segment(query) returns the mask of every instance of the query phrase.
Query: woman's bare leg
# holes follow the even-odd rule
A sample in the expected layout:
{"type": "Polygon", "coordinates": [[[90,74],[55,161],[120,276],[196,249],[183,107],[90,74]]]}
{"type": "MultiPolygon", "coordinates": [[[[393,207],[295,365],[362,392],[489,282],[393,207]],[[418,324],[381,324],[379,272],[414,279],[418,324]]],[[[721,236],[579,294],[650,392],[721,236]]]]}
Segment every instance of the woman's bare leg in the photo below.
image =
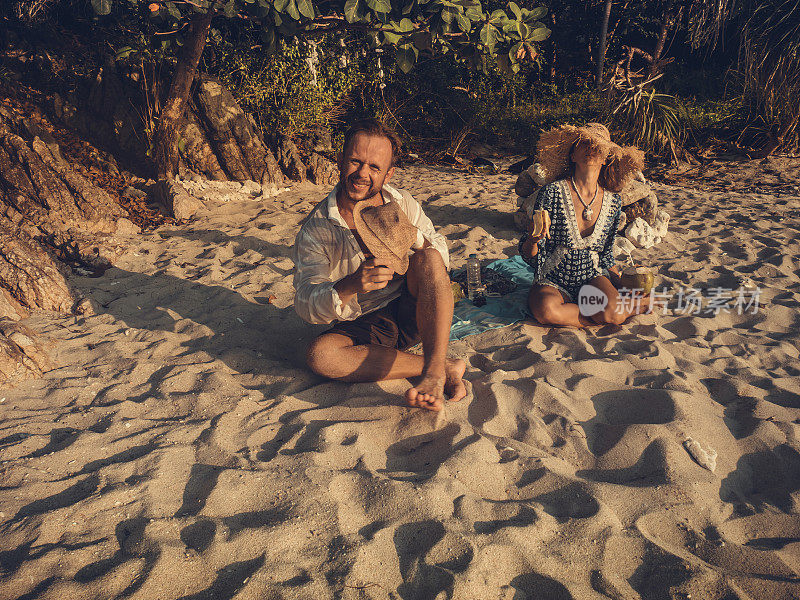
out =
{"type": "Polygon", "coordinates": [[[642,296],[631,298],[623,298],[608,278],[604,276],[600,276],[588,281],[589,284],[601,290],[608,297],[608,302],[604,310],[589,318],[596,324],[622,324],[629,318],[634,315],[646,313],[650,311],[650,296],[642,296]]]}
{"type": "Polygon", "coordinates": [[[540,324],[561,326],[584,327],[596,324],[592,320],[580,314],[578,305],[569,301],[559,290],[551,286],[534,284],[531,288],[528,299],[529,307],[534,317],[540,324]]]}

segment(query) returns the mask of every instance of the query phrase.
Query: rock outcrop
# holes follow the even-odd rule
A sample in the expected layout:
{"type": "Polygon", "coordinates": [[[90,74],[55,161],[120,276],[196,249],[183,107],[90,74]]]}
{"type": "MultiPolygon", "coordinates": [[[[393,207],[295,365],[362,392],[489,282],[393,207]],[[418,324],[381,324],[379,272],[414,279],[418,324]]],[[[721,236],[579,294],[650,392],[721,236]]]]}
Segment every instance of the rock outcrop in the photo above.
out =
{"type": "MultiPolygon", "coordinates": [[[[32,309],[69,313],[73,311],[78,298],[68,283],[63,270],[53,257],[89,272],[106,269],[121,250],[119,237],[137,233],[138,229],[128,218],[115,199],[83,175],[61,155],[59,146],[45,128],[6,107],[0,107],[0,317],[10,323],[26,317],[32,309]]],[[[46,365],[42,347],[31,332],[20,333],[23,329],[0,325],[0,383],[6,378],[38,375],[46,365]],[[13,339],[7,333],[15,331],[13,339]]]]}
{"type": "MultiPolygon", "coordinates": [[[[185,122],[180,133],[179,146],[179,173],[198,173],[211,180],[253,180],[277,189],[284,185],[285,174],[298,181],[305,178],[305,168],[285,170],[261,135],[251,116],[246,114],[229,91],[216,79],[202,74],[193,89],[185,122]]],[[[87,88],[73,91],[65,99],[56,94],[52,98],[50,109],[52,116],[74,131],[94,142],[102,145],[128,165],[140,165],[148,152],[148,140],[142,133],[148,128],[141,115],[147,114],[147,107],[141,105],[141,87],[138,81],[118,72],[113,61],[108,61],[87,88]]]]}

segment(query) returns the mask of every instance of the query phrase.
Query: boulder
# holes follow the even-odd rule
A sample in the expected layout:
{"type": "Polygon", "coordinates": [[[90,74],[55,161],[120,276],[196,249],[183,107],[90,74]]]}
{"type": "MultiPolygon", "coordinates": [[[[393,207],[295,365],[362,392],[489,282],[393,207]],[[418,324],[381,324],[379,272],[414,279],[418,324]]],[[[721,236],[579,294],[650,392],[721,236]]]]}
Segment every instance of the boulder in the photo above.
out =
{"type": "Polygon", "coordinates": [[[641,217],[637,217],[627,227],[625,231],[625,237],[637,247],[646,249],[651,247],[660,241],[652,227],[641,217]]]}
{"type": "Polygon", "coordinates": [[[318,185],[331,186],[335,186],[339,181],[339,170],[335,164],[331,161],[317,153],[313,153],[308,162],[307,173],[309,180],[318,185]]]}
{"type": "Polygon", "coordinates": [[[670,215],[661,209],[657,214],[654,220],[653,228],[657,237],[664,238],[667,234],[670,215]]]}
{"type": "Polygon", "coordinates": [[[517,179],[515,186],[515,191],[517,195],[524,198],[535,194],[539,188],[543,186],[545,181],[544,174],[539,163],[534,163],[520,174],[517,179]]]}
{"type": "Polygon", "coordinates": [[[243,182],[242,181],[241,192],[246,194],[252,197],[256,197],[262,194],[262,188],[261,184],[251,180],[247,180],[243,182]]]}
{"type": "Polygon", "coordinates": [[[643,218],[651,227],[654,223],[658,205],[657,196],[648,183],[640,171],[635,178],[629,182],[626,186],[620,193],[623,209],[627,218],[627,222],[631,223],[638,217],[643,218]]]}
{"type": "Polygon", "coordinates": [[[650,186],[645,182],[633,178],[620,193],[623,207],[630,205],[649,196],[651,192],[650,186]]]}
{"type": "Polygon", "coordinates": [[[21,380],[40,376],[52,367],[45,348],[45,343],[38,339],[35,333],[26,326],[6,318],[0,318],[0,383],[7,384],[21,380]]]}
{"type": "Polygon", "coordinates": [[[614,241],[613,248],[613,255],[618,261],[630,256],[635,248],[634,244],[629,240],[622,236],[617,236],[614,241]]]}
{"type": "Polygon", "coordinates": [[[157,183],[155,190],[156,199],[164,208],[167,213],[179,220],[187,220],[192,218],[201,205],[200,201],[194,196],[188,193],[184,187],[176,180],[161,178],[157,183]]]}
{"type": "MultiPolygon", "coordinates": [[[[221,166],[230,179],[239,181],[252,180],[261,182],[265,171],[275,167],[275,163],[267,158],[273,154],[265,144],[252,119],[244,112],[231,93],[216,79],[202,75],[194,96],[194,104],[197,114],[212,147],[221,166]]],[[[279,173],[271,173],[272,178],[280,179],[279,173]]]]}
{"type": "Polygon", "coordinates": [[[623,206],[623,210],[627,218],[627,222],[631,222],[639,216],[652,226],[654,224],[657,211],[657,197],[652,191],[650,194],[640,199],[633,203],[623,206]]]}
{"type": "Polygon", "coordinates": [[[283,171],[290,179],[301,182],[307,180],[306,167],[295,144],[286,136],[281,136],[278,147],[277,156],[278,163],[283,171]]]}
{"type": "Polygon", "coordinates": [[[57,143],[48,136],[23,137],[37,131],[28,127],[20,127],[20,119],[14,113],[0,109],[0,213],[29,239],[39,239],[61,259],[70,261],[95,260],[98,253],[110,260],[121,250],[111,237],[118,233],[125,235],[138,230],[115,199],[95,184],[61,156],[57,143]]]}

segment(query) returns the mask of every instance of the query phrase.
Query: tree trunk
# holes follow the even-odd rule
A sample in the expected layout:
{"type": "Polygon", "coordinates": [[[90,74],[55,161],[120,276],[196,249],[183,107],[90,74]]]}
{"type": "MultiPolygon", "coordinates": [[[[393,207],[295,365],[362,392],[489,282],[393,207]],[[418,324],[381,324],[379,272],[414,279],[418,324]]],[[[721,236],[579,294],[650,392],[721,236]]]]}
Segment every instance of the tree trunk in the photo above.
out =
{"type": "Polygon", "coordinates": [[[606,52],[608,28],[613,0],[605,0],[603,18],[601,26],[596,73],[596,85],[598,90],[602,87],[604,64],[606,52]]]}
{"type": "MultiPolygon", "coordinates": [[[[550,83],[556,83],[557,69],[556,62],[558,58],[557,44],[555,40],[555,35],[551,35],[549,46],[550,48],[550,71],[549,76],[550,83]]],[[[550,16],[551,20],[551,28],[554,33],[556,30],[556,22],[555,15],[551,12],[550,16]]]]}
{"type": "Polygon", "coordinates": [[[178,137],[179,129],[186,111],[190,89],[204,48],[214,11],[213,6],[206,13],[195,15],[190,23],[187,35],[173,75],[169,90],[154,137],[153,148],[156,173],[158,177],[172,178],[177,170],[179,160],[178,137]]]}
{"type": "Polygon", "coordinates": [[[670,28],[673,22],[672,8],[674,4],[674,0],[668,0],[664,10],[664,15],[658,39],[652,55],[652,61],[648,69],[647,74],[648,79],[656,75],[659,66],[659,62],[665,46],[667,36],[670,28]]]}

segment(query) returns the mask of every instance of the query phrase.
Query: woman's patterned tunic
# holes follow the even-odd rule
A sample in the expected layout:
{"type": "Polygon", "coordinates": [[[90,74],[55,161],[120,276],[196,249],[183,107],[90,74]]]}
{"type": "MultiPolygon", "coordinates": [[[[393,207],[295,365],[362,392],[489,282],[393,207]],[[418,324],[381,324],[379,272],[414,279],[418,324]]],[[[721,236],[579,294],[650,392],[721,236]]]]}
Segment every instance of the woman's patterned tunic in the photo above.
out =
{"type": "MultiPolygon", "coordinates": [[[[597,220],[592,233],[586,237],[581,237],[568,180],[560,180],[542,187],[534,204],[537,210],[548,210],[551,220],[550,237],[540,240],[538,254],[530,259],[523,257],[536,273],[535,283],[552,286],[567,294],[572,301],[576,303],[579,289],[588,281],[604,273],[615,264],[613,253],[613,244],[621,217],[621,200],[620,195],[605,191],[597,220]]],[[[526,233],[520,241],[519,248],[522,255],[522,246],[527,238],[526,233]]]]}

